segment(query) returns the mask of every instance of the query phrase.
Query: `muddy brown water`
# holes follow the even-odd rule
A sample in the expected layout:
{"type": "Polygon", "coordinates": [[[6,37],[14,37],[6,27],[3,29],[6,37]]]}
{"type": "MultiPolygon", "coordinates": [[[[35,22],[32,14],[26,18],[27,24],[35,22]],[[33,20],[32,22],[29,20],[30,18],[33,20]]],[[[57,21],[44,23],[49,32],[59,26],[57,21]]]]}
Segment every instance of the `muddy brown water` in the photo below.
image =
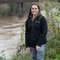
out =
{"type": "Polygon", "coordinates": [[[12,52],[16,52],[17,48],[16,50],[17,46],[17,45],[21,38],[21,34],[22,30],[21,31],[21,26],[25,24],[24,23],[26,19],[27,18],[23,18],[19,19],[18,17],[14,18],[13,19],[11,18],[12,19],[9,18],[3,19],[5,18],[1,19],[0,20],[0,56],[2,56],[1,51],[4,50],[5,50],[4,53],[7,59],[11,58],[10,57],[10,55],[15,54],[12,52]]]}

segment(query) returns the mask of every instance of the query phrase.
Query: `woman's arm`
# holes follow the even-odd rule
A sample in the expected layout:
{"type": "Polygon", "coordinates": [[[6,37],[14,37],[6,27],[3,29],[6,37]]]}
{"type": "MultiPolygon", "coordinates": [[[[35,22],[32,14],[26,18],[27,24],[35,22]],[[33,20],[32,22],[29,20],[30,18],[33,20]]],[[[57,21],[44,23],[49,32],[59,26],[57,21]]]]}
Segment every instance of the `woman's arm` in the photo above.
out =
{"type": "Polygon", "coordinates": [[[25,29],[25,40],[26,48],[29,47],[28,36],[28,22],[26,20],[25,29]]]}
{"type": "Polygon", "coordinates": [[[41,23],[41,33],[38,39],[37,45],[40,46],[41,46],[45,39],[46,39],[47,31],[47,22],[45,18],[46,17],[43,17],[41,23]]]}

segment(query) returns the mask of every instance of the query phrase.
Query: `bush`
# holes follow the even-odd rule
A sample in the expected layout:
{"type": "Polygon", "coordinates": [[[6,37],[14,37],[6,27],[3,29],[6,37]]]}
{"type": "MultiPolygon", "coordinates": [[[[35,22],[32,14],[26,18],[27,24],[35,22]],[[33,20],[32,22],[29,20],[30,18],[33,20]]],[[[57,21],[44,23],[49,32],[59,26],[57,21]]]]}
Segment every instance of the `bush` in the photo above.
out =
{"type": "Polygon", "coordinates": [[[23,54],[17,53],[19,55],[17,56],[14,55],[14,58],[11,60],[32,60],[31,56],[29,52],[24,53],[26,54],[23,54]]]}
{"type": "Polygon", "coordinates": [[[60,40],[54,38],[56,37],[52,36],[52,38],[50,38],[47,42],[47,46],[44,57],[46,59],[44,60],[48,60],[51,59],[49,60],[54,59],[52,60],[56,59],[55,60],[59,58],[60,57],[59,53],[60,55],[60,40]]]}
{"type": "Polygon", "coordinates": [[[0,54],[3,54],[1,55],[3,56],[0,55],[0,60],[6,60],[6,58],[4,52],[6,50],[2,50],[0,54]]]}

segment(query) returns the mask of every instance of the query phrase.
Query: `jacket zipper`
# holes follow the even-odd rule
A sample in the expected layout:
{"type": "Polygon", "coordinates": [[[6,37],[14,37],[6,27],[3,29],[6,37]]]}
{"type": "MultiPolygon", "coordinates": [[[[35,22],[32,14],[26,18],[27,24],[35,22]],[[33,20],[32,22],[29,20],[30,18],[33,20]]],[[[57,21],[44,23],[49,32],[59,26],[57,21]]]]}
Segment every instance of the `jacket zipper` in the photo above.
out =
{"type": "Polygon", "coordinates": [[[33,21],[32,23],[32,36],[33,34],[33,21]]]}

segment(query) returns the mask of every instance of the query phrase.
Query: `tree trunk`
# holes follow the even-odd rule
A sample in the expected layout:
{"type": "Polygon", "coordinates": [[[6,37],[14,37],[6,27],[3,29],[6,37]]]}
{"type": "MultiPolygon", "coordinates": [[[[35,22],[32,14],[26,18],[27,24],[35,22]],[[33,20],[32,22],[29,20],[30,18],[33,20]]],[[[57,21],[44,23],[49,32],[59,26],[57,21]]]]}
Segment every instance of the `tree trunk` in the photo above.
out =
{"type": "MultiPolygon", "coordinates": [[[[60,39],[60,25],[58,28],[58,39],[60,39]]],[[[59,10],[60,12],[60,7],[59,10]]],[[[59,16],[60,18],[60,15],[59,16]]]]}

